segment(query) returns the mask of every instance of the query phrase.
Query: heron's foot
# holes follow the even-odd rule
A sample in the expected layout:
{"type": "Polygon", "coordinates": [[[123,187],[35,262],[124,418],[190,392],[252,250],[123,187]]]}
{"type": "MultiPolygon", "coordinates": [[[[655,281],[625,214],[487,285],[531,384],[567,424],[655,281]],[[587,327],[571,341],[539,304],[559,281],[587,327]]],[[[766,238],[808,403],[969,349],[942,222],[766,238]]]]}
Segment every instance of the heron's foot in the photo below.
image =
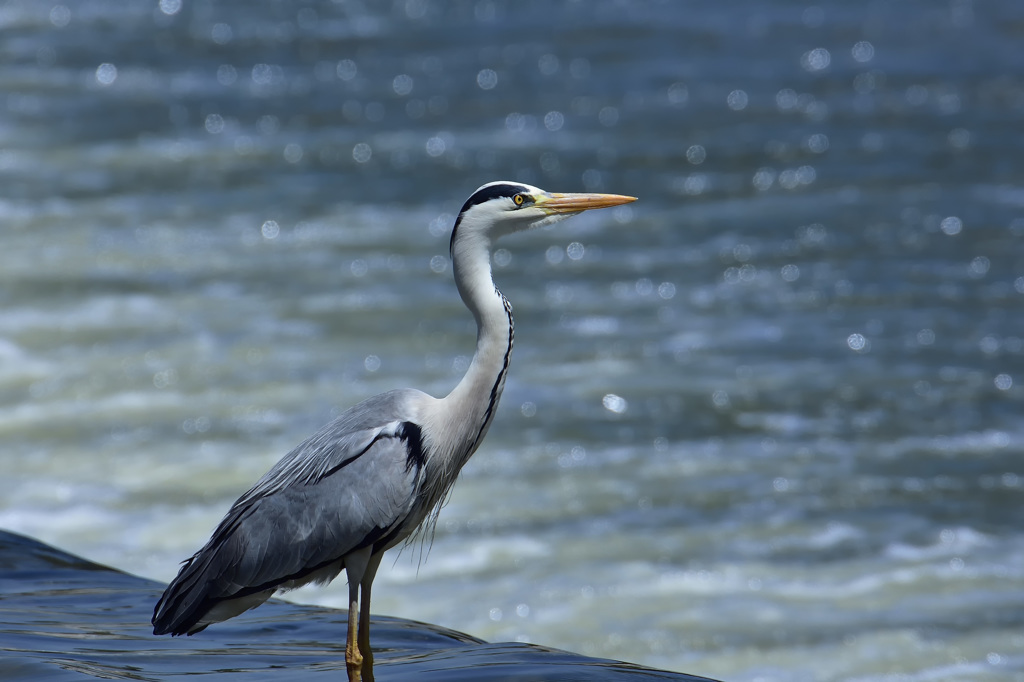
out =
{"type": "Polygon", "coordinates": [[[349,682],[362,682],[362,673],[364,660],[358,646],[353,642],[346,645],[346,664],[349,682]]]}

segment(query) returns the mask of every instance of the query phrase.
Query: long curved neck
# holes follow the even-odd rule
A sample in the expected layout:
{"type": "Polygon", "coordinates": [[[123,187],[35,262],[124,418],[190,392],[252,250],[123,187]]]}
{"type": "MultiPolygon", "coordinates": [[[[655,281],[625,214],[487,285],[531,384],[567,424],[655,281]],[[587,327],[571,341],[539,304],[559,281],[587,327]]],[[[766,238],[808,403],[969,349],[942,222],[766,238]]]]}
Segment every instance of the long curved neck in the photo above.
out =
{"type": "Polygon", "coordinates": [[[461,297],[474,316],[478,327],[476,351],[465,376],[443,401],[444,411],[449,417],[448,429],[452,439],[450,443],[456,470],[461,467],[477,447],[489,428],[503,389],[513,343],[513,321],[510,304],[496,288],[491,275],[489,239],[478,234],[470,234],[454,241],[452,251],[454,276],[461,297]]]}

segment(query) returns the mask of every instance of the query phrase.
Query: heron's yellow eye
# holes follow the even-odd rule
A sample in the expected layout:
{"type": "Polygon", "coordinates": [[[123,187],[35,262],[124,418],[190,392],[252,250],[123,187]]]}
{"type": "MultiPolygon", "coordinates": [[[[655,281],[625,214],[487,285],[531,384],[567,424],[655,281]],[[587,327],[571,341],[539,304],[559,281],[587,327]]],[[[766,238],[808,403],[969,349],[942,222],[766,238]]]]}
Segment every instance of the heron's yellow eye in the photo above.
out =
{"type": "Polygon", "coordinates": [[[516,194],[513,198],[514,203],[518,206],[522,206],[525,200],[522,194],[516,194]]]}

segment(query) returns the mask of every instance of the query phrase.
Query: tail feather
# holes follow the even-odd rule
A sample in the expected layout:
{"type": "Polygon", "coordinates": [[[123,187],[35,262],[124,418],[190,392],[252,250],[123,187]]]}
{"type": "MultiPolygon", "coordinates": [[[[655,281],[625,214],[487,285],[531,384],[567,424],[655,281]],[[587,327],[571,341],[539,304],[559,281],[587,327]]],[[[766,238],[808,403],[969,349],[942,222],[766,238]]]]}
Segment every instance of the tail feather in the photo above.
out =
{"type": "Polygon", "coordinates": [[[197,568],[197,559],[201,555],[197,554],[184,563],[177,576],[168,586],[155,607],[152,622],[155,635],[169,634],[173,635],[194,634],[207,626],[196,627],[200,620],[213,605],[208,597],[205,582],[201,578],[202,571],[197,568]]]}
{"type": "MultiPolygon", "coordinates": [[[[252,512],[255,505],[236,503],[221,522],[206,545],[183,563],[176,577],[172,580],[155,606],[152,621],[155,635],[169,634],[173,636],[194,634],[206,628],[209,624],[229,618],[247,609],[218,608],[219,604],[251,596],[256,590],[241,594],[237,593],[237,585],[230,575],[238,566],[238,543],[235,535],[242,523],[252,512]]],[[[269,597],[269,593],[248,607],[257,605],[269,597]]]]}
{"type": "MultiPolygon", "coordinates": [[[[296,573],[282,573],[276,563],[264,561],[264,551],[253,551],[253,546],[266,548],[267,542],[263,538],[270,537],[265,530],[274,524],[245,524],[260,504],[257,500],[232,508],[204,547],[184,562],[176,577],[172,580],[155,606],[152,621],[154,634],[189,635],[199,632],[212,623],[224,621],[263,603],[283,584],[300,577],[310,570],[303,567],[296,573]]],[[[295,560],[294,553],[280,552],[282,560],[295,560]]]]}

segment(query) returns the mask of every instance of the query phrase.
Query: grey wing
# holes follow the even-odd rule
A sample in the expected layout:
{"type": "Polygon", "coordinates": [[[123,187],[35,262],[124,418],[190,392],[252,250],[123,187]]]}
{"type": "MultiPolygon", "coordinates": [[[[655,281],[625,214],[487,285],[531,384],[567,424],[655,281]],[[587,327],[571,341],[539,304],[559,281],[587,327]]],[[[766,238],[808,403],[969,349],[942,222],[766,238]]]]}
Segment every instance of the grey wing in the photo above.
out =
{"type": "MultiPolygon", "coordinates": [[[[277,589],[301,584],[311,579],[330,580],[342,569],[345,555],[371,545],[379,552],[402,533],[421,493],[425,457],[419,425],[399,418],[407,412],[395,404],[396,395],[384,394],[354,407],[287,455],[232,506],[205,546],[186,562],[155,608],[153,621],[155,634],[196,632],[214,619],[206,616],[221,603],[256,596],[255,606],[277,589]]],[[[225,617],[250,607],[245,605],[225,617]]]]}

